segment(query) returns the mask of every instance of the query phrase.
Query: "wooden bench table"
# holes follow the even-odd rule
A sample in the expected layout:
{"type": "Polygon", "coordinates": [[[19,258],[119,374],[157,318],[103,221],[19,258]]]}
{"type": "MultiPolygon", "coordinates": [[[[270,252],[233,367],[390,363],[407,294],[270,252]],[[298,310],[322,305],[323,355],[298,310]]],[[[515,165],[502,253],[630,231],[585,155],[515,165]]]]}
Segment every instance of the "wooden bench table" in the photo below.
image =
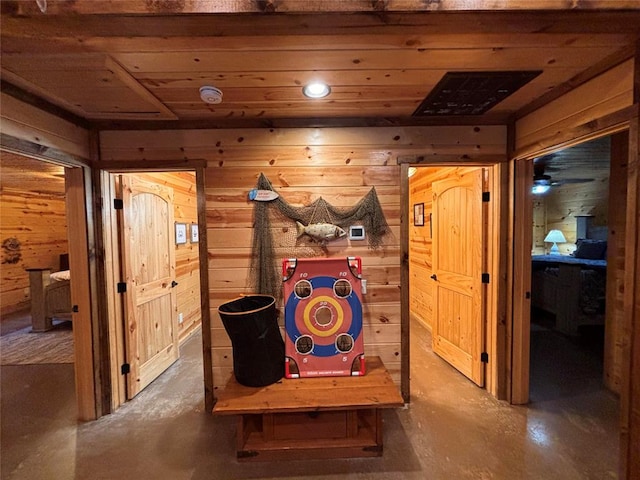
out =
{"type": "Polygon", "coordinates": [[[291,379],[284,379],[274,384],[260,388],[242,386],[232,377],[218,397],[213,413],[220,415],[239,415],[237,434],[237,458],[242,461],[259,460],[362,457],[381,456],[383,451],[383,438],[381,408],[403,407],[404,402],[397,388],[379,357],[366,357],[366,375],[353,377],[330,377],[291,379]]]}

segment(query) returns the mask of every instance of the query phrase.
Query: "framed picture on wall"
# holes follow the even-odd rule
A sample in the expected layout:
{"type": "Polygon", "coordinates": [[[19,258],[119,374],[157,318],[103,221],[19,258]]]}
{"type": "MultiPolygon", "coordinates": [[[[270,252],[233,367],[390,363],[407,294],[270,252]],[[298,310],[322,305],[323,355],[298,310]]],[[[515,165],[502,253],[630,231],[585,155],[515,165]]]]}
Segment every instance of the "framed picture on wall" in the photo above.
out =
{"type": "Polygon", "coordinates": [[[418,204],[414,204],[414,226],[424,226],[425,222],[424,213],[424,203],[416,203],[418,204]]]}
{"type": "Polygon", "coordinates": [[[178,245],[182,244],[186,244],[187,240],[187,227],[185,223],[176,223],[175,226],[175,243],[178,245]]]}
{"type": "Polygon", "coordinates": [[[191,227],[191,243],[198,243],[199,241],[199,229],[198,224],[192,222],[191,227]]]}

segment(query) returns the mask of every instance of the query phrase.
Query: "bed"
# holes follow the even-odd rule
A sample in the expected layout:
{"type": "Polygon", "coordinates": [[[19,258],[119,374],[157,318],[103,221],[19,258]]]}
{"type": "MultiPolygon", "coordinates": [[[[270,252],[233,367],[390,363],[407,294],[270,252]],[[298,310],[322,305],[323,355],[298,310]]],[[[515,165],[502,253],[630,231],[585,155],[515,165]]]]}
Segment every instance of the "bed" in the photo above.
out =
{"type": "MultiPolygon", "coordinates": [[[[32,332],[43,332],[53,328],[53,319],[62,319],[71,320],[72,312],[70,286],[70,274],[69,270],[63,270],[53,273],[51,268],[27,269],[29,275],[31,304],[32,332]]],[[[61,264],[65,263],[61,258],[61,264]]]]}
{"type": "Polygon", "coordinates": [[[532,255],[532,306],[554,314],[556,318],[556,329],[569,335],[577,335],[579,327],[585,325],[603,325],[606,293],[606,242],[595,240],[579,240],[574,255],[532,255]],[[580,244],[586,245],[581,250],[580,244]]]}

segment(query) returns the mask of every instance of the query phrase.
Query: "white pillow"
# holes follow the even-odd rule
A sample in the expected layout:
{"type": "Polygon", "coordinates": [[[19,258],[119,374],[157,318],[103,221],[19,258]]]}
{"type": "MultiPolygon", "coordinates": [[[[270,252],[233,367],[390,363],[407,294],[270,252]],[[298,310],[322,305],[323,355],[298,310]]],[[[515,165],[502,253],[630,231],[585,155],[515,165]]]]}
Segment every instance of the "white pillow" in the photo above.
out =
{"type": "Polygon", "coordinates": [[[50,277],[52,281],[61,281],[70,280],[70,270],[64,270],[66,271],[62,271],[56,272],[51,274],[50,277]]]}

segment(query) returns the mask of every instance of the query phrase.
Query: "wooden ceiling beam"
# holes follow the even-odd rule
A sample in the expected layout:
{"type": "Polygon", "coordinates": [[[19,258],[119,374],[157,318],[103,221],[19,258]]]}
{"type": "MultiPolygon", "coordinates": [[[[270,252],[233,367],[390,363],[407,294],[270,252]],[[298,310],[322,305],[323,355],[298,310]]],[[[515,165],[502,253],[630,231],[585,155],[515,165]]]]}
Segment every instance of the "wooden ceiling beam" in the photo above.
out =
{"type": "MultiPolygon", "coordinates": [[[[148,15],[222,13],[244,13],[267,12],[292,13],[352,12],[393,11],[409,12],[432,11],[480,11],[488,9],[486,0],[352,0],[347,2],[340,0],[327,0],[312,2],[305,0],[228,0],[224,1],[202,0],[88,0],[81,1],[61,0],[45,0],[41,2],[42,8],[33,0],[3,0],[3,10],[22,15],[49,14],[79,14],[83,15],[104,14],[143,14],[148,15]]],[[[569,10],[630,9],[637,8],[636,0],[585,0],[578,2],[574,0],[499,0],[491,2],[491,9],[505,11],[538,10],[569,10]]]]}
{"type": "Polygon", "coordinates": [[[68,110],[50,102],[42,97],[29,92],[9,82],[4,78],[0,78],[0,90],[4,93],[9,95],[23,102],[34,106],[44,111],[52,114],[82,128],[88,129],[91,126],[88,120],[68,110]]]}
{"type": "Polygon", "coordinates": [[[417,117],[386,117],[372,118],[358,117],[296,118],[279,118],[275,119],[255,118],[228,118],[169,121],[162,120],[136,121],[119,120],[115,121],[94,121],[91,125],[100,130],[173,130],[257,128],[317,128],[334,127],[338,128],[355,127],[426,126],[464,126],[487,125],[505,125],[508,119],[507,115],[496,115],[488,114],[481,116],[417,117]]]}
{"type": "Polygon", "coordinates": [[[636,54],[634,46],[629,46],[622,49],[610,56],[571,78],[570,80],[559,85],[545,94],[539,97],[513,114],[513,121],[521,118],[538,109],[583,84],[621,63],[632,58],[636,54]]]}
{"type": "MultiPolygon", "coordinates": [[[[191,37],[262,36],[317,35],[321,36],[342,35],[392,34],[400,35],[471,34],[546,34],[569,33],[594,34],[640,34],[640,8],[633,11],[549,11],[487,12],[369,12],[346,14],[311,14],[271,15],[249,13],[244,15],[224,14],[198,15],[65,15],[39,14],[30,16],[4,12],[1,17],[1,28],[3,37],[27,37],[40,38],[47,41],[63,38],[76,37],[81,42],[84,37],[183,37],[187,31],[191,37]]],[[[2,10],[6,11],[5,2],[1,2],[2,10]]]]}

